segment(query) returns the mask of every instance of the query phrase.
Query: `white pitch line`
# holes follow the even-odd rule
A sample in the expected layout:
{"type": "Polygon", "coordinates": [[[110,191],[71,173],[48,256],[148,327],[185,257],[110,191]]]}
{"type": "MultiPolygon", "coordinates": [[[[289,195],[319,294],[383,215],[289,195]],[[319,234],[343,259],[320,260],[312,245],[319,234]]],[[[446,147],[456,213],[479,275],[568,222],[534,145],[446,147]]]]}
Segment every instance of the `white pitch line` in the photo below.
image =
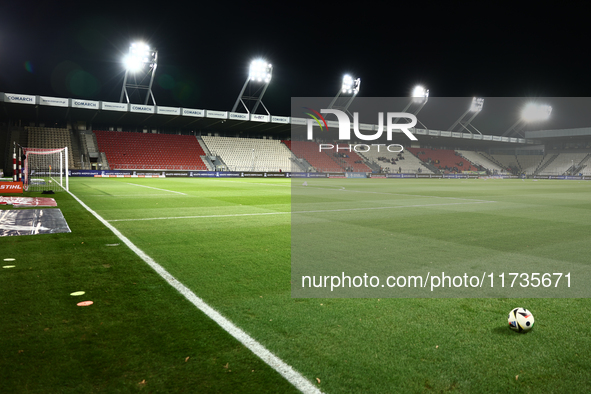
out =
{"type": "Polygon", "coordinates": [[[410,208],[440,206],[465,205],[473,204],[494,203],[494,201],[476,201],[472,202],[465,202],[441,204],[422,204],[398,206],[376,207],[347,208],[328,210],[318,210],[282,212],[271,212],[255,213],[237,214],[215,215],[186,216],[174,217],[141,218],[131,219],[118,219],[108,220],[108,222],[119,222],[138,221],[161,220],[188,219],[208,218],[229,217],[254,216],[291,214],[318,213],[340,212],[349,211],[378,210],[387,209],[410,208]]]}
{"type": "Polygon", "coordinates": [[[206,303],[188,288],[169,273],[159,264],[134,244],[118,230],[89,207],[76,196],[72,192],[68,191],[69,194],[111,231],[146,263],[153,269],[167,282],[184,296],[188,300],[200,310],[217,323],[221,327],[246,347],[298,389],[304,393],[322,393],[317,387],[289,365],[276,356],[261,344],[238,327],[206,303]]]}
{"type": "Polygon", "coordinates": [[[96,195],[88,194],[84,196],[87,197],[135,197],[133,198],[142,197],[163,196],[169,196],[169,194],[162,193],[154,194],[148,194],[138,193],[136,194],[115,195],[109,194],[102,194],[96,195]]]}
{"type": "Polygon", "coordinates": [[[130,219],[118,219],[108,220],[108,222],[115,222],[134,221],[157,220],[182,219],[208,218],[225,217],[253,216],[268,215],[273,215],[288,214],[292,212],[267,212],[265,213],[256,213],[238,214],[216,215],[189,216],[173,217],[146,218],[130,219]]]}
{"type": "Polygon", "coordinates": [[[187,194],[180,192],[174,191],[158,188],[142,185],[131,183],[127,183],[127,184],[136,186],[148,188],[173,193],[184,195],[188,195],[187,194]]]}

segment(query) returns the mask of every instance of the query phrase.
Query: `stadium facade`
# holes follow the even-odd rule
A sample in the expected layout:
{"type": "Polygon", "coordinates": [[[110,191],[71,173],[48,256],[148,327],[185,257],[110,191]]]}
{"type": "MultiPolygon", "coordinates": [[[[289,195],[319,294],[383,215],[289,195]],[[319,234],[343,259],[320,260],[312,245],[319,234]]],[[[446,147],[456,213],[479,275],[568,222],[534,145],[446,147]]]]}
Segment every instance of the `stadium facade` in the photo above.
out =
{"type": "MultiPolygon", "coordinates": [[[[581,179],[591,178],[591,128],[526,131],[520,136],[485,135],[478,133],[420,128],[411,129],[420,141],[409,143],[402,134],[392,143],[404,143],[404,152],[391,152],[372,147],[356,150],[341,144],[317,139],[309,142],[312,146],[291,140],[292,129],[306,127],[307,119],[301,117],[279,116],[201,109],[122,103],[8,93],[0,93],[0,151],[2,158],[0,165],[6,175],[12,175],[12,150],[15,143],[23,147],[46,148],[69,146],[71,175],[87,176],[91,175],[122,176],[153,173],[168,176],[297,176],[375,176],[398,177],[485,176],[573,177],[581,179]],[[320,152],[322,157],[313,154],[320,143],[331,143],[332,148],[320,152]]],[[[361,124],[368,133],[378,128],[377,124],[361,124]]]]}

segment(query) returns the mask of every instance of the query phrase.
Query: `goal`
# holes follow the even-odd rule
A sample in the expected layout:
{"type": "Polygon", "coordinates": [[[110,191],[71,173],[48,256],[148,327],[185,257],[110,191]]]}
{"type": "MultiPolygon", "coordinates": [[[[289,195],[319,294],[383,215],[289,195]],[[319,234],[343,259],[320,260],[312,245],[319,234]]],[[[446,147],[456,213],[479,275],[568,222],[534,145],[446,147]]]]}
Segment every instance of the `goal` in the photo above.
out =
{"type": "Polygon", "coordinates": [[[56,149],[30,148],[22,148],[25,156],[23,170],[23,183],[26,191],[37,191],[46,192],[69,191],[68,158],[68,147],[56,149]]]}

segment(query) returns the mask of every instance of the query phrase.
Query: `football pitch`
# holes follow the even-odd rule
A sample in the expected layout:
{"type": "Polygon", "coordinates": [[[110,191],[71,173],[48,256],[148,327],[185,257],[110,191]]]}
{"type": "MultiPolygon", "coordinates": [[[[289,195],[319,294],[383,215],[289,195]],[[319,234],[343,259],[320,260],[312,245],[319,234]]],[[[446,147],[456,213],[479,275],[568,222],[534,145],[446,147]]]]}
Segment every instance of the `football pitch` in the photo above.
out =
{"type": "MultiPolygon", "coordinates": [[[[0,393],[84,392],[298,392],[291,379],[304,377],[308,386],[327,393],[464,392],[591,392],[591,301],[587,298],[482,298],[476,291],[459,298],[384,297],[356,298],[292,298],[292,234],[299,234],[295,224],[302,217],[318,223],[326,236],[335,227],[352,231],[350,241],[370,246],[376,234],[387,234],[391,255],[415,267],[429,269],[431,263],[450,270],[457,261],[476,271],[480,262],[500,261],[520,272],[533,272],[538,261],[566,272],[572,268],[589,276],[591,249],[591,182],[539,180],[347,179],[308,180],[305,187],[302,179],[70,178],[70,193],[54,195],[72,233],[0,238],[0,259],[14,258],[13,268],[0,268],[0,393]],[[528,308],[536,318],[532,331],[521,335],[508,329],[507,314],[514,307],[528,308]],[[284,364],[266,363],[251,351],[252,347],[273,353],[284,364]],[[211,308],[222,316],[223,323],[213,321],[203,309],[211,308]],[[146,258],[165,270],[164,278],[145,262],[146,258]],[[243,332],[250,347],[239,341],[232,326],[243,332]],[[92,306],[78,307],[78,301],[94,301],[92,306]],[[191,293],[206,305],[199,310],[191,293]],[[105,221],[100,222],[78,199],[105,221]],[[84,290],[82,297],[69,295],[84,290]]],[[[314,250],[326,240],[313,236],[297,238],[301,254],[314,250]]],[[[367,256],[368,267],[389,250],[367,256]]]]}

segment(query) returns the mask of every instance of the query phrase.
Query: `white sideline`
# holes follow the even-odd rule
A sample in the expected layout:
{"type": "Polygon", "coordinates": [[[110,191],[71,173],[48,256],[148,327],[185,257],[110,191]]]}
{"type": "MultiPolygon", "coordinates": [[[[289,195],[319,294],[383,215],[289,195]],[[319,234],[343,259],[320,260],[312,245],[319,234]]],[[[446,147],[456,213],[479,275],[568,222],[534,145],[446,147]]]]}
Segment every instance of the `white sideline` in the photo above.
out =
{"type": "Polygon", "coordinates": [[[118,222],[137,221],[160,220],[185,219],[211,218],[224,217],[258,216],[269,215],[294,214],[317,213],[342,212],[349,211],[380,210],[387,209],[410,208],[422,207],[441,206],[464,205],[489,203],[493,203],[496,201],[475,201],[473,202],[465,202],[436,204],[422,204],[399,206],[348,208],[328,210],[290,211],[292,212],[270,212],[254,213],[236,214],[214,215],[191,216],[169,217],[145,218],[123,219],[114,219],[106,221],[108,222],[118,222]]]}
{"type": "Polygon", "coordinates": [[[250,350],[272,368],[298,389],[304,393],[323,393],[303,376],[267,349],[261,344],[238,327],[206,303],[188,288],[180,282],[149,256],[136,246],[118,230],[89,207],[76,196],[72,192],[68,191],[69,194],[111,231],[147,264],[158,273],[161,277],[178,291],[194,305],[200,310],[213,320],[227,332],[250,350]]]}
{"type": "Polygon", "coordinates": [[[127,183],[127,184],[136,186],[148,188],[173,193],[184,195],[188,195],[187,194],[180,192],[174,191],[158,188],[148,186],[132,183],[127,183]]]}

